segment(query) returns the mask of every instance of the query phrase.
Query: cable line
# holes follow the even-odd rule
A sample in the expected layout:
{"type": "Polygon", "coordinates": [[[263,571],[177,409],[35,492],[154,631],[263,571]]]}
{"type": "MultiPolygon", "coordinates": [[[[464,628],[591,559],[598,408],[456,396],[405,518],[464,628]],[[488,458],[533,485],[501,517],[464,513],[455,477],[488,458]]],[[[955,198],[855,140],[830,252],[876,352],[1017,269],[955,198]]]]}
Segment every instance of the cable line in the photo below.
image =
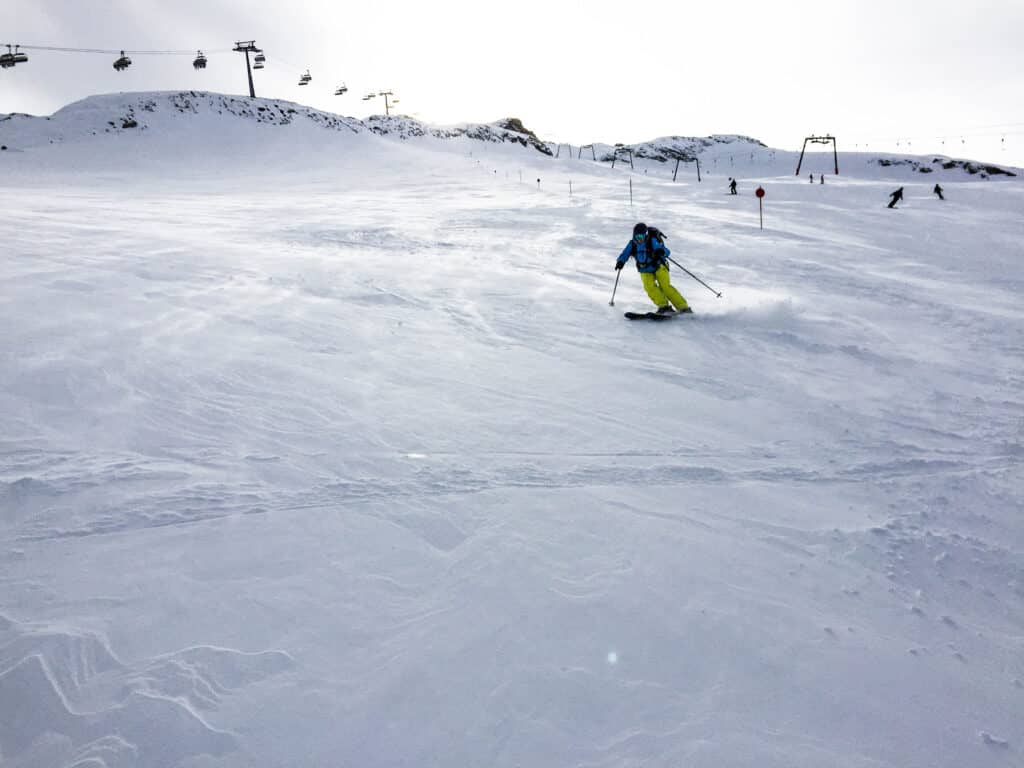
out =
{"type": "MultiPolygon", "coordinates": [[[[50,46],[19,45],[18,47],[25,50],[33,50],[57,52],[82,53],[113,55],[124,53],[134,55],[158,55],[191,56],[195,55],[196,49],[184,50],[145,50],[111,49],[78,48],[50,46]]],[[[219,54],[232,52],[232,49],[202,49],[209,53],[219,54]]]]}

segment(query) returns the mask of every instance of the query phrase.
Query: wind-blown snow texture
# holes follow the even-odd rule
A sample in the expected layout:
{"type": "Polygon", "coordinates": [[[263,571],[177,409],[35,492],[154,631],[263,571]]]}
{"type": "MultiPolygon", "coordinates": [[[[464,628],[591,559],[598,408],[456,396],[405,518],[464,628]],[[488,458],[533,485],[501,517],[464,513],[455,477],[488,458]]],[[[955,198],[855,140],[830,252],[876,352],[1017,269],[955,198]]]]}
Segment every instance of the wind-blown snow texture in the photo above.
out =
{"type": "MultiPolygon", "coordinates": [[[[907,768],[1020,766],[1024,760],[1024,299],[1024,188],[1019,177],[985,177],[918,157],[933,173],[846,152],[823,186],[792,175],[797,156],[738,137],[652,142],[664,152],[689,147],[702,158],[703,184],[692,166],[638,159],[636,167],[549,156],[500,125],[432,132],[402,118],[383,136],[368,124],[282,103],[197,94],[129,94],[88,99],[48,119],[15,116],[0,122],[0,282],[0,761],[6,768],[164,766],[608,766],[907,768]],[[697,314],[657,325],[624,322],[621,311],[650,307],[631,266],[624,270],[612,309],[613,262],[637,219],[668,231],[674,258],[725,294],[721,300],[676,269],[672,272],[697,314]],[[752,190],[766,187],[764,232],[752,190]],[[888,193],[902,184],[907,199],[889,211],[888,193]]],[[[830,170],[831,154],[805,157],[804,174],[830,170]]]]}

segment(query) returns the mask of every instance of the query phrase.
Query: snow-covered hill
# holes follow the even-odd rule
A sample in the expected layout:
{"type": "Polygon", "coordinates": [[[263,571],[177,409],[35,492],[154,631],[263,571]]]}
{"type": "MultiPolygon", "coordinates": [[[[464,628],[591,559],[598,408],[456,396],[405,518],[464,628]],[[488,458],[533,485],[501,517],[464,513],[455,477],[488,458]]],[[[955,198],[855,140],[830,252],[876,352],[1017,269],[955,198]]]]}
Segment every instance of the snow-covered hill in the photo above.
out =
{"type": "Polygon", "coordinates": [[[487,125],[467,125],[441,128],[429,126],[411,118],[400,116],[375,116],[364,122],[289,102],[275,99],[253,99],[206,92],[184,91],[94,96],[75,103],[44,119],[17,113],[0,117],[0,139],[8,149],[24,149],[42,144],[81,140],[102,134],[138,133],[153,130],[160,132],[180,130],[185,126],[208,125],[212,120],[222,126],[249,124],[287,126],[294,123],[311,124],[328,130],[357,133],[366,131],[405,138],[426,136],[448,139],[464,136],[487,142],[511,142],[549,154],[548,147],[518,121],[512,118],[487,125]]]}
{"type": "Polygon", "coordinates": [[[0,329],[0,765],[26,768],[339,766],[805,768],[1018,768],[1024,743],[1024,283],[1020,276],[1024,189],[1021,178],[878,164],[879,156],[840,153],[841,175],[816,183],[832,155],[809,155],[798,179],[793,154],[729,136],[698,142],[704,176],[636,152],[635,166],[542,153],[514,123],[443,136],[400,119],[361,123],[283,103],[206,95],[129,94],[88,99],[51,117],[0,121],[0,329]],[[658,324],[625,322],[621,312],[651,306],[631,266],[617,277],[612,265],[640,219],[669,233],[674,280],[696,312],[658,324]],[[884,207],[896,181],[906,193],[896,210],[884,207]],[[763,230],[753,189],[766,188],[763,230]]]}
{"type": "MultiPolygon", "coordinates": [[[[185,134],[188,147],[198,151],[212,140],[201,135],[232,136],[251,126],[291,126],[299,130],[312,127],[345,133],[370,133],[400,139],[464,139],[523,147],[568,160],[588,158],[608,165],[632,161],[632,167],[667,174],[676,173],[675,160],[691,163],[700,158],[706,172],[721,171],[729,175],[766,171],[777,172],[796,165],[796,153],[773,149],[750,137],[734,135],[699,137],[666,136],[637,144],[614,143],[560,144],[544,141],[514,117],[490,123],[441,127],[428,125],[407,116],[375,116],[363,121],[276,99],[255,99],[205,92],[185,91],[177,92],[128,93],[93,96],[70,105],[47,118],[14,113],[0,116],[0,147],[16,152],[48,145],[84,141],[103,135],[132,135],[156,132],[164,137],[185,134]]],[[[872,167],[871,177],[912,178],[919,173],[955,178],[965,173],[983,178],[1013,177],[1017,171],[987,164],[932,155],[917,157],[843,152],[842,174],[859,176],[864,166],[872,167]]],[[[815,157],[825,172],[831,171],[821,152],[809,154],[805,168],[814,168],[815,157]]],[[[289,132],[275,139],[306,141],[289,132]]],[[[269,137],[263,135],[259,143],[266,143],[269,137]]]]}

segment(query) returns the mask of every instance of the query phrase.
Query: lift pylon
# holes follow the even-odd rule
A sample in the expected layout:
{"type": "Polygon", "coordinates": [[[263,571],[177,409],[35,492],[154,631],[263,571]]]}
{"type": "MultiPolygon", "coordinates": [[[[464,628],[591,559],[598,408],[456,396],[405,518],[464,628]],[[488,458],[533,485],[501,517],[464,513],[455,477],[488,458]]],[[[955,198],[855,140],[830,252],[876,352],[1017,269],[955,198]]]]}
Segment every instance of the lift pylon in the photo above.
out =
{"type": "Polygon", "coordinates": [[[805,138],[796,170],[795,175],[799,176],[803,158],[808,143],[817,144],[832,144],[834,157],[834,172],[838,176],[838,162],[836,146],[836,141],[834,137],[829,134],[824,136],[811,136],[805,138]]]}

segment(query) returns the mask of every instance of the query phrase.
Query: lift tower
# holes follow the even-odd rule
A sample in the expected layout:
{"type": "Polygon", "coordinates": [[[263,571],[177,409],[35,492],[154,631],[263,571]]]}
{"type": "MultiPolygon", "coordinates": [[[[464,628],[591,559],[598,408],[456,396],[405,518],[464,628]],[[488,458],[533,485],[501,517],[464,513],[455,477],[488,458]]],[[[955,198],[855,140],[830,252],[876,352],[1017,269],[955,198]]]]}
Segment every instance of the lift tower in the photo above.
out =
{"type": "Polygon", "coordinates": [[[838,163],[836,147],[836,141],[834,137],[829,134],[824,136],[811,136],[805,138],[796,170],[795,175],[799,176],[802,163],[808,142],[815,144],[827,144],[831,143],[833,148],[834,162],[834,170],[836,175],[838,175],[838,163]]]}
{"type": "Polygon", "coordinates": [[[234,52],[241,52],[245,53],[250,97],[255,99],[255,94],[252,73],[252,69],[249,58],[249,52],[258,53],[261,51],[255,46],[255,41],[246,41],[242,42],[236,42],[234,52]]]}

